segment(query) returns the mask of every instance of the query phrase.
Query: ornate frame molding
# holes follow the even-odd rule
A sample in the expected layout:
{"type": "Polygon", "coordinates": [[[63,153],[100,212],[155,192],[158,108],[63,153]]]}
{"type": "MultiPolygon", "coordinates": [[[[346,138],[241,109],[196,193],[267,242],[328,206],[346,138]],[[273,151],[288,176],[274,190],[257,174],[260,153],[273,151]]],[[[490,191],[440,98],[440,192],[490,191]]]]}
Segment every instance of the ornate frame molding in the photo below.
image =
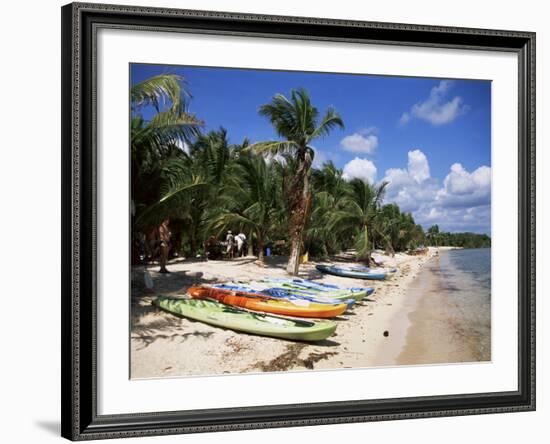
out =
{"type": "Polygon", "coordinates": [[[535,66],[535,33],[526,32],[295,17],[78,3],[62,7],[62,436],[72,440],[98,439],[277,427],[281,427],[524,411],[535,410],[535,66]],[[95,52],[96,30],[101,27],[139,30],[204,33],[275,38],[285,38],[514,52],[519,60],[519,234],[519,379],[517,392],[324,403],[137,414],[97,415],[96,362],[96,200],[95,127],[96,117],[95,52]]]}

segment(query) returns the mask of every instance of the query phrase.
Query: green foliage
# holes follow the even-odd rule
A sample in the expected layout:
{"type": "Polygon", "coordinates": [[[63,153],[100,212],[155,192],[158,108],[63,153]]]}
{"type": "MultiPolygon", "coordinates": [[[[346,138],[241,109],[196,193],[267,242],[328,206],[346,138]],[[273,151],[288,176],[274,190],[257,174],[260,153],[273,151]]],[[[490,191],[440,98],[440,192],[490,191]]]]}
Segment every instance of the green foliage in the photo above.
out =
{"type": "Polygon", "coordinates": [[[355,240],[355,247],[359,259],[364,260],[369,260],[373,244],[373,229],[377,216],[380,212],[380,208],[387,183],[384,182],[379,185],[375,186],[363,180],[356,178],[347,183],[342,197],[332,214],[330,219],[329,228],[337,233],[341,236],[348,236],[355,240]]]}
{"type": "MultiPolygon", "coordinates": [[[[338,113],[330,107],[319,122],[319,110],[312,105],[309,95],[304,89],[291,90],[290,99],[281,94],[276,94],[270,103],[262,105],[259,111],[260,115],[267,117],[273,125],[278,135],[288,140],[282,142],[281,150],[276,152],[294,149],[303,152],[314,139],[328,135],[336,127],[344,128],[344,123],[338,113]]],[[[276,146],[276,142],[263,142],[264,144],[276,146]]]]}
{"type": "Polygon", "coordinates": [[[166,74],[153,77],[133,86],[130,92],[132,115],[130,127],[131,135],[131,181],[132,201],[135,212],[133,221],[134,229],[146,230],[157,225],[160,220],[173,217],[182,211],[184,204],[190,204],[192,200],[188,195],[206,187],[204,180],[200,177],[189,173],[187,169],[191,161],[182,148],[200,134],[199,130],[202,124],[195,116],[187,112],[186,98],[191,96],[185,88],[184,79],[178,75],[166,74]],[[150,121],[146,121],[140,113],[141,108],[151,104],[157,112],[150,121]]]}
{"type": "Polygon", "coordinates": [[[220,237],[229,229],[255,235],[253,237],[249,236],[249,242],[256,240],[256,246],[262,258],[266,240],[275,227],[280,216],[279,211],[280,190],[275,168],[269,165],[264,157],[255,155],[249,157],[245,156],[238,159],[229,167],[227,184],[223,187],[219,200],[219,207],[211,212],[210,230],[216,237],[220,237]]]}
{"type": "Polygon", "coordinates": [[[312,202],[313,198],[310,191],[309,179],[315,151],[311,144],[313,140],[327,135],[337,127],[343,128],[344,124],[339,114],[332,108],[327,109],[323,117],[319,120],[319,111],[311,102],[309,95],[304,89],[296,89],[291,91],[289,98],[281,94],[276,94],[269,103],[260,106],[259,114],[269,119],[278,135],[286,140],[260,142],[249,147],[257,154],[284,155],[292,169],[292,174],[285,174],[283,182],[285,189],[284,194],[289,215],[290,256],[287,266],[287,273],[297,275],[304,234],[311,211],[312,202]]]}
{"type": "Polygon", "coordinates": [[[182,93],[186,96],[190,96],[186,89],[181,87],[185,80],[181,76],[170,74],[164,74],[149,78],[142,82],[133,86],[130,92],[130,97],[132,109],[135,109],[150,105],[154,106],[158,113],[164,107],[168,106],[174,110],[178,109],[182,101],[182,93]]]}

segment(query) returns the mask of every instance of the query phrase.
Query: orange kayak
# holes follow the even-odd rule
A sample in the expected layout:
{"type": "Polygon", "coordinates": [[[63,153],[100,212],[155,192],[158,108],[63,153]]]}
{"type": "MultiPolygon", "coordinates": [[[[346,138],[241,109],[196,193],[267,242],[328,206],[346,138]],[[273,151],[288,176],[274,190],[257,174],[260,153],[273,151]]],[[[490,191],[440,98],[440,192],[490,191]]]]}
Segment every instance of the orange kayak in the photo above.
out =
{"type": "Polygon", "coordinates": [[[292,301],[270,298],[264,295],[248,293],[208,287],[190,287],[187,294],[196,299],[213,299],[225,304],[245,308],[251,310],[288,316],[322,318],[328,318],[338,316],[345,312],[347,308],[347,304],[343,303],[335,304],[323,304],[306,301],[292,301]]]}

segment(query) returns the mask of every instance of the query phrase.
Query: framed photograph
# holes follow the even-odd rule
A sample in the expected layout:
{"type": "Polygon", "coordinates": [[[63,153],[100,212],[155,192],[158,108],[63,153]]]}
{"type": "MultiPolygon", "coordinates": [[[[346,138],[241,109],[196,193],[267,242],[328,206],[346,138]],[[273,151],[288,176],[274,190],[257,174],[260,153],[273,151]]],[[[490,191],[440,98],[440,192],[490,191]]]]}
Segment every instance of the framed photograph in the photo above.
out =
{"type": "Polygon", "coordinates": [[[62,7],[62,436],[78,440],[535,410],[535,34],[526,32],[74,3],[62,7]]]}

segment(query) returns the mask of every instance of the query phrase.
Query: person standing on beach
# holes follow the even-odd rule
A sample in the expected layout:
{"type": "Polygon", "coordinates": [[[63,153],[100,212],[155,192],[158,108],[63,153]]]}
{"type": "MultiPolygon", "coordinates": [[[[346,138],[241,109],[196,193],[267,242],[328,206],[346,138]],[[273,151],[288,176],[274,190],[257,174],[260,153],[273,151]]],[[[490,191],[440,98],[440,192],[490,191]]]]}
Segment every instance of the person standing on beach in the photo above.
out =
{"type": "Polygon", "coordinates": [[[233,259],[234,255],[234,243],[235,237],[233,236],[231,231],[229,230],[227,233],[226,239],[227,247],[227,254],[229,258],[229,259],[233,259]]]}
{"type": "Polygon", "coordinates": [[[235,239],[237,243],[237,257],[242,257],[244,254],[244,246],[246,241],[246,237],[244,233],[240,232],[236,237],[235,235],[235,239]]]}
{"type": "Polygon", "coordinates": [[[159,229],[160,251],[160,273],[170,273],[166,268],[166,266],[168,259],[170,242],[171,234],[168,227],[169,222],[168,218],[161,223],[159,229]]]}
{"type": "Polygon", "coordinates": [[[155,227],[148,232],[145,237],[145,254],[147,262],[151,261],[152,262],[155,258],[158,246],[157,241],[158,233],[158,229],[155,227]]]}

